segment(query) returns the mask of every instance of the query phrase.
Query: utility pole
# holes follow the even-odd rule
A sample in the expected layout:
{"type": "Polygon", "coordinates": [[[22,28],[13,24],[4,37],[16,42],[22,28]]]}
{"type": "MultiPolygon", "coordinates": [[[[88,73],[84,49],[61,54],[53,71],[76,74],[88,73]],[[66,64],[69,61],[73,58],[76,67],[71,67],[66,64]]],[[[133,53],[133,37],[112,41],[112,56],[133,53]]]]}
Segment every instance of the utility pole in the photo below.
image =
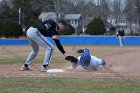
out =
{"type": "Polygon", "coordinates": [[[101,3],[100,0],[97,0],[97,5],[99,13],[98,11],[98,17],[102,16],[101,15],[100,9],[101,11],[100,6],[101,8],[100,3],[101,3]]]}
{"type": "Polygon", "coordinates": [[[20,7],[18,12],[19,14],[19,23],[21,26],[21,8],[20,7]]]}
{"type": "Polygon", "coordinates": [[[58,21],[60,18],[60,10],[59,1],[58,0],[54,0],[55,8],[56,15],[57,17],[56,21],[58,21]]]}
{"type": "MultiPolygon", "coordinates": [[[[118,17],[119,23],[121,19],[120,15],[121,17],[121,1],[119,0],[118,1],[119,13],[119,19],[118,17]]],[[[120,24],[118,25],[119,27],[120,30],[120,24]]]]}

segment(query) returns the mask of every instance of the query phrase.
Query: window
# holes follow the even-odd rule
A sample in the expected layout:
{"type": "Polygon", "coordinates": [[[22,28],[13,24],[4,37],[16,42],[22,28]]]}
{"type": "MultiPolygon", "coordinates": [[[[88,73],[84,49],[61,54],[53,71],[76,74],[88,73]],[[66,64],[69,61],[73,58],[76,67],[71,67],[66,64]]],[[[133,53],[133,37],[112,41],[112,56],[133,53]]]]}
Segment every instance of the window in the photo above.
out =
{"type": "Polygon", "coordinates": [[[123,18],[122,23],[126,23],[125,18],[124,20],[123,18]]]}
{"type": "Polygon", "coordinates": [[[78,25],[78,20],[75,20],[75,25],[78,25]]]}
{"type": "Polygon", "coordinates": [[[74,22],[75,21],[71,20],[71,24],[74,24],[74,22]]]}
{"type": "Polygon", "coordinates": [[[112,20],[110,20],[110,23],[112,23],[112,20]]]}

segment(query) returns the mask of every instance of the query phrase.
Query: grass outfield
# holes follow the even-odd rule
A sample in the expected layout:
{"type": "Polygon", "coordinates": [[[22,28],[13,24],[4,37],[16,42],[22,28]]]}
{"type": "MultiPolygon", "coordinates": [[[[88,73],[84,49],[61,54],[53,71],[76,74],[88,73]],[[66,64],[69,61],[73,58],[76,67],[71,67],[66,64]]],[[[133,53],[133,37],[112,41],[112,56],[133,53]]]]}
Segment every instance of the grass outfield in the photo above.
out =
{"type": "Polygon", "coordinates": [[[4,77],[0,77],[0,88],[1,92],[0,93],[140,93],[140,80],[134,79],[129,80],[115,79],[84,79],[66,78],[30,78],[21,78],[17,77],[17,78],[4,77]]]}

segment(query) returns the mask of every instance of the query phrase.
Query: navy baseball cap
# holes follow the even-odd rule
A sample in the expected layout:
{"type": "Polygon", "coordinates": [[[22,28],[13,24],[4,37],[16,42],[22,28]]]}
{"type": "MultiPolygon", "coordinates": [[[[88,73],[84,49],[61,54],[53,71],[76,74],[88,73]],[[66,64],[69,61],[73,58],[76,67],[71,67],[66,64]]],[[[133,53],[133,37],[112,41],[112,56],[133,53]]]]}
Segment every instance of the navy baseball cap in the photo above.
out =
{"type": "Polygon", "coordinates": [[[66,26],[67,26],[67,22],[64,20],[62,19],[57,22],[60,23],[66,26]]]}

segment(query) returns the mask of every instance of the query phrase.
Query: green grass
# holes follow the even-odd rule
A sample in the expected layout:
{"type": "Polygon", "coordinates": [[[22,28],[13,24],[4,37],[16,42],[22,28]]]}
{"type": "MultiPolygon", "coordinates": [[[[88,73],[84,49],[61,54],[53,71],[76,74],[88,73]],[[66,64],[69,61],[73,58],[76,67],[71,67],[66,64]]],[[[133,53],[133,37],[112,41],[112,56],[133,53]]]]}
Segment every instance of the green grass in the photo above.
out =
{"type": "MultiPolygon", "coordinates": [[[[22,64],[27,60],[23,59],[25,60],[21,59],[22,60],[18,59],[10,58],[12,59],[0,59],[0,64],[22,64]]],[[[39,59],[37,61],[36,59],[34,63],[42,63],[44,61],[39,59]]]]}
{"type": "MultiPolygon", "coordinates": [[[[22,59],[24,58],[19,59],[21,58],[16,58],[12,57],[14,58],[1,58],[0,60],[0,64],[21,64],[25,63],[26,59],[27,58],[22,59]]],[[[61,58],[57,58],[57,59],[53,57],[51,61],[51,63],[65,63],[65,62],[64,58],[63,60],[61,56],[61,58]]],[[[42,58],[35,58],[37,59],[33,60],[33,63],[38,63],[36,64],[41,63],[42,64],[44,60],[44,57],[40,57],[42,58]]]]}
{"type": "Polygon", "coordinates": [[[6,77],[8,78],[2,77],[0,77],[0,88],[1,92],[0,93],[140,93],[140,80],[135,79],[131,80],[112,79],[87,79],[65,78],[37,78],[29,77],[24,78],[18,77],[14,78],[6,77]]]}

